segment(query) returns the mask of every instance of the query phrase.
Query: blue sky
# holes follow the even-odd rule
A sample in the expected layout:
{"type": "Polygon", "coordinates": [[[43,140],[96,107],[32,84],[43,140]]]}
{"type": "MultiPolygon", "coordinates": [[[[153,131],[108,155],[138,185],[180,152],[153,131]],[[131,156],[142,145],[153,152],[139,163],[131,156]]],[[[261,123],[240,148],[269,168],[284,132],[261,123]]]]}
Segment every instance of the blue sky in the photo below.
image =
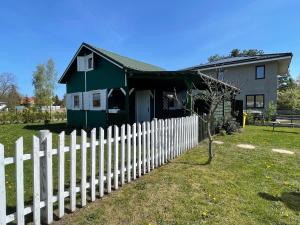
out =
{"type": "MultiPolygon", "coordinates": [[[[46,62],[51,56],[55,61],[59,77],[63,72],[73,55],[83,41],[118,53],[172,70],[186,67],[205,62],[210,55],[217,54],[228,54],[231,49],[236,48],[243,49],[252,48],[263,49],[266,53],[281,52],[293,52],[294,56],[290,67],[291,73],[296,78],[300,73],[300,31],[299,27],[300,17],[300,1],[293,0],[221,1],[204,1],[160,0],[143,1],[139,0],[117,1],[102,1],[96,0],[82,1],[78,0],[42,1],[17,1],[11,0],[1,2],[0,15],[0,60],[0,72],[12,72],[15,76],[21,93],[29,96],[33,94],[32,81],[32,74],[37,64],[46,62]]],[[[58,85],[57,92],[61,97],[65,91],[65,85],[58,85]]]]}

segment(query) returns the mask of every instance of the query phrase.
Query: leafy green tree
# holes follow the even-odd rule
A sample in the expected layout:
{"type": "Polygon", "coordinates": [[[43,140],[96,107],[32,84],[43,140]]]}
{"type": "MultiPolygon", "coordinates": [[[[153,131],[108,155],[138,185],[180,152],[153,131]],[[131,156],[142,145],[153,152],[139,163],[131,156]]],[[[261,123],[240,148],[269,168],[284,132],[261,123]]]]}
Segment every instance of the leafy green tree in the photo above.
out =
{"type": "Polygon", "coordinates": [[[213,55],[208,58],[208,62],[212,62],[217,61],[221,59],[225,58],[225,56],[221,56],[221,55],[216,54],[214,55],[213,55]]]}
{"type": "Polygon", "coordinates": [[[36,102],[36,105],[41,106],[48,106],[52,105],[52,98],[54,94],[57,73],[56,73],[54,61],[51,59],[49,59],[46,65],[42,64],[37,65],[36,70],[33,74],[33,79],[32,83],[33,83],[36,102]]]}
{"type": "Polygon", "coordinates": [[[298,86],[290,88],[289,88],[278,93],[278,108],[281,109],[285,109],[293,111],[300,110],[300,87],[298,86]]]}
{"type": "Polygon", "coordinates": [[[233,48],[230,54],[231,57],[238,57],[240,54],[240,50],[235,48],[234,50],[233,48]]]}
{"type": "Polygon", "coordinates": [[[297,81],[294,80],[291,75],[289,71],[288,72],[286,75],[279,76],[278,81],[278,91],[282,91],[292,88],[296,88],[297,84],[297,81]]]}
{"type": "Polygon", "coordinates": [[[12,110],[13,109],[15,109],[15,106],[19,105],[21,100],[21,96],[20,93],[19,93],[16,85],[12,85],[7,94],[7,98],[6,103],[7,101],[7,107],[12,110]]]}
{"type": "Polygon", "coordinates": [[[236,48],[235,48],[231,50],[230,54],[226,55],[220,55],[216,54],[211,56],[208,58],[208,62],[212,62],[227,58],[243,56],[252,56],[265,54],[263,50],[255,49],[246,49],[242,50],[242,51],[236,48]]]}

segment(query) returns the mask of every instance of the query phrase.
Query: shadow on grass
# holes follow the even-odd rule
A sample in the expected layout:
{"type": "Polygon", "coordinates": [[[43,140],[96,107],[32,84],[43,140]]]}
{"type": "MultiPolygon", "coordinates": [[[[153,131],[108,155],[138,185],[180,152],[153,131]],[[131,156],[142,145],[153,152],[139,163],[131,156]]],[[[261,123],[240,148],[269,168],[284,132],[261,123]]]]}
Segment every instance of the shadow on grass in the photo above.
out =
{"type": "Polygon", "coordinates": [[[208,159],[207,160],[207,161],[203,163],[195,163],[188,161],[176,161],[172,162],[172,161],[169,163],[181,164],[195,166],[202,166],[209,165],[211,163],[212,159],[210,158],[208,159]]]}
{"type": "Polygon", "coordinates": [[[272,131],[274,130],[268,130],[264,129],[263,131],[271,132],[274,133],[272,132],[277,133],[285,133],[296,134],[300,134],[300,132],[288,131],[276,130],[272,131]]]}
{"type": "Polygon", "coordinates": [[[279,201],[283,203],[290,209],[296,211],[300,211],[300,192],[284,192],[278,197],[267,193],[261,192],[259,192],[258,195],[262,198],[269,201],[279,201]]]}
{"type": "Polygon", "coordinates": [[[70,131],[70,133],[72,129],[68,128],[66,124],[67,123],[55,123],[51,124],[51,123],[46,125],[44,124],[33,124],[25,125],[24,128],[25,129],[38,131],[41,130],[48,130],[53,133],[59,133],[63,131],[70,131]]]}

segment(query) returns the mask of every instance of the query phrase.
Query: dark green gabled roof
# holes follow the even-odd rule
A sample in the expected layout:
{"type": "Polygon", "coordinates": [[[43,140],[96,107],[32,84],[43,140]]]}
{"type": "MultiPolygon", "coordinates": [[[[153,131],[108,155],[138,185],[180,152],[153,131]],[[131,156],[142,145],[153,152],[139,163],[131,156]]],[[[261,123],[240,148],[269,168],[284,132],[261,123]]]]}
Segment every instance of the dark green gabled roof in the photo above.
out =
{"type": "Polygon", "coordinates": [[[85,43],[82,44],[85,45],[95,50],[109,58],[122,66],[126,68],[127,68],[140,71],[164,71],[164,69],[160,67],[150,64],[140,61],[124,56],[99,48],[93,46],[85,43]]]}

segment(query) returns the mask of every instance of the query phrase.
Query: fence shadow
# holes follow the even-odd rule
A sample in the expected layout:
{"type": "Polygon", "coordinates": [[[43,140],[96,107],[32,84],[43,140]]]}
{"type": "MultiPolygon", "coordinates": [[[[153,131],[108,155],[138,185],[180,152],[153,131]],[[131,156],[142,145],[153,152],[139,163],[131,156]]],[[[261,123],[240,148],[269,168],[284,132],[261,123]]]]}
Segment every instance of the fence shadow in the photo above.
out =
{"type": "Polygon", "coordinates": [[[73,129],[68,127],[67,127],[66,123],[57,123],[51,124],[52,123],[48,124],[35,124],[25,125],[24,128],[25,129],[38,131],[41,130],[48,130],[53,133],[58,133],[58,134],[64,131],[67,133],[71,133],[73,129]]]}
{"type": "Polygon", "coordinates": [[[270,194],[262,192],[260,192],[259,191],[258,196],[266,200],[271,201],[279,201],[283,203],[290,209],[294,211],[300,211],[300,192],[284,192],[280,195],[282,196],[274,196],[270,194]]]}
{"type": "Polygon", "coordinates": [[[195,163],[188,161],[173,161],[172,163],[172,161],[169,163],[180,164],[194,166],[203,166],[210,165],[210,164],[212,160],[213,159],[208,158],[205,162],[201,163],[195,163]]]}

